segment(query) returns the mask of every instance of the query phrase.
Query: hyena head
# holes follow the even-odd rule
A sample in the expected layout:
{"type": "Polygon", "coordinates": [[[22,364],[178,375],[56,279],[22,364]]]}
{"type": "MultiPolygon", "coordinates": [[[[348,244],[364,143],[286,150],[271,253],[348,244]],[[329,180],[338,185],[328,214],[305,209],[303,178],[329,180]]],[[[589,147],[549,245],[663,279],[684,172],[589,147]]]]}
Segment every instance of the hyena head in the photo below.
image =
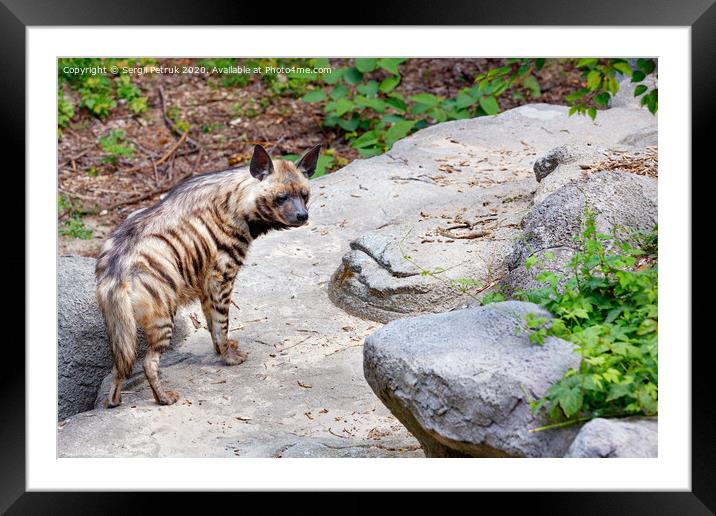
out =
{"type": "Polygon", "coordinates": [[[307,203],[310,195],[309,179],[315,172],[321,147],[320,143],[307,151],[294,163],[280,159],[273,160],[262,146],[256,144],[249,168],[252,176],[261,182],[256,191],[256,215],[266,223],[281,226],[297,227],[305,224],[308,219],[307,203]]]}

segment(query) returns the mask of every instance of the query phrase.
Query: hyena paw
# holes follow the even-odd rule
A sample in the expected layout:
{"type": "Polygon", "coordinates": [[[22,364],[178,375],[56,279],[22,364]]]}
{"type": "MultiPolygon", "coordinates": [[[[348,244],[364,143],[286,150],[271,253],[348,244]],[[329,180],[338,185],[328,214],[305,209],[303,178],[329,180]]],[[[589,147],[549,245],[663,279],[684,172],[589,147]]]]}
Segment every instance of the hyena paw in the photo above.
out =
{"type": "Polygon", "coordinates": [[[234,340],[228,340],[227,345],[222,356],[223,360],[226,365],[238,365],[244,362],[247,357],[247,353],[242,351],[238,350],[238,343],[234,340]]]}
{"type": "Polygon", "coordinates": [[[158,403],[161,405],[171,405],[177,402],[180,396],[177,392],[167,390],[162,393],[158,398],[158,403]]]}
{"type": "Polygon", "coordinates": [[[122,404],[121,395],[118,400],[114,402],[109,398],[105,399],[104,404],[105,407],[109,409],[114,408],[122,404]]]}

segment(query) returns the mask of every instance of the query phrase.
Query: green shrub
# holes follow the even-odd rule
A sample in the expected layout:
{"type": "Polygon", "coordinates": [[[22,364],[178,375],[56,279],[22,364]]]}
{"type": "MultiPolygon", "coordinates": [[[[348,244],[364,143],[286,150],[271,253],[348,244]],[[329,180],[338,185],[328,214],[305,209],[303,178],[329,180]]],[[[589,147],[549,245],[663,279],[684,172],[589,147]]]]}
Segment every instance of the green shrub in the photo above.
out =
{"type": "MultiPolygon", "coordinates": [[[[655,415],[658,411],[658,298],[657,231],[632,235],[627,238],[597,232],[594,213],[586,212],[584,228],[577,240],[580,249],[569,263],[574,274],[564,282],[553,272],[544,270],[536,277],[545,287],[518,294],[518,298],[539,304],[555,316],[550,320],[532,314],[527,319],[531,341],[541,345],[547,336],[559,337],[574,343],[583,360],[578,370],[570,369],[563,378],[550,387],[542,398],[532,403],[534,412],[544,409],[551,420],[560,426],[595,417],[635,415],[655,415]]],[[[533,261],[529,266],[539,265],[533,261]]]]}
{"type": "MultiPolygon", "coordinates": [[[[63,85],[78,96],[77,107],[86,109],[91,115],[101,118],[106,118],[118,105],[120,100],[126,101],[127,106],[134,114],[140,114],[147,110],[147,97],[142,95],[141,89],[133,83],[129,75],[122,72],[122,67],[133,66],[140,66],[156,63],[154,59],[83,58],[60,58],[58,62],[58,81],[61,89],[63,85]],[[67,70],[74,68],[86,68],[101,67],[107,68],[107,74],[71,73],[67,70]],[[115,74],[110,70],[114,65],[118,70],[115,74]]],[[[62,106],[58,100],[58,111],[67,106],[62,106]]],[[[58,126],[62,127],[63,119],[58,119],[58,126]]]]}
{"type": "MultiPolygon", "coordinates": [[[[477,75],[472,84],[463,88],[452,98],[445,98],[426,92],[407,97],[396,90],[401,83],[400,66],[407,59],[397,58],[356,58],[352,66],[345,66],[322,76],[301,98],[307,103],[323,103],[325,115],[323,123],[326,127],[339,129],[362,157],[371,157],[389,150],[395,142],[414,131],[435,123],[497,114],[501,110],[499,98],[507,92],[511,92],[514,98],[523,98],[527,95],[536,100],[541,94],[541,88],[535,74],[546,64],[544,58],[510,58],[505,61],[505,65],[477,75]]],[[[606,107],[610,99],[620,88],[615,74],[622,73],[638,84],[655,72],[656,62],[650,59],[637,59],[637,68],[633,70],[625,59],[575,59],[577,68],[583,72],[586,86],[567,96],[571,114],[586,114],[594,120],[598,106],[606,107]]],[[[643,95],[641,103],[654,113],[658,110],[658,91],[640,83],[635,90],[635,96],[643,95]]],[[[317,59],[312,62],[316,66],[328,66],[328,59],[317,59]]]]}
{"type": "MultiPolygon", "coordinates": [[[[578,60],[577,67],[581,70],[586,83],[585,87],[580,88],[565,98],[571,107],[569,113],[570,115],[575,113],[586,114],[595,120],[597,113],[596,106],[607,107],[611,98],[619,91],[619,85],[616,74],[620,73],[631,78],[632,83],[642,83],[648,75],[654,74],[656,70],[656,62],[652,59],[637,59],[635,70],[631,67],[627,60],[614,58],[606,59],[586,58],[578,60]]],[[[658,89],[654,88],[650,90],[645,84],[638,84],[634,92],[634,96],[642,96],[640,103],[644,106],[654,115],[658,109],[658,89]]]]}
{"type": "Polygon", "coordinates": [[[85,240],[91,239],[93,235],[93,231],[85,225],[81,218],[73,216],[65,221],[59,230],[59,235],[85,240]]]}
{"type": "Polygon", "coordinates": [[[125,132],[122,130],[110,130],[109,132],[99,138],[99,144],[105,153],[103,157],[103,162],[116,165],[120,157],[130,158],[134,152],[133,148],[125,144],[125,132]]]}
{"type": "MultiPolygon", "coordinates": [[[[435,123],[495,114],[499,111],[498,97],[514,84],[532,85],[532,91],[539,91],[532,73],[543,66],[544,60],[510,59],[507,66],[489,71],[476,77],[473,85],[462,89],[455,98],[448,99],[428,93],[420,93],[407,97],[397,91],[401,78],[399,67],[406,59],[402,58],[357,58],[353,65],[340,68],[322,76],[322,85],[307,92],[302,98],[306,102],[325,102],[323,124],[328,127],[336,127],[343,131],[346,138],[362,157],[370,157],[389,150],[396,141],[419,129],[435,123]]],[[[328,66],[328,60],[317,60],[316,66],[328,66]]]]}
{"type": "Polygon", "coordinates": [[[58,196],[58,215],[63,215],[69,218],[61,224],[59,228],[59,235],[66,236],[72,238],[77,238],[87,240],[92,238],[93,232],[90,228],[87,228],[82,220],[82,214],[81,207],[71,202],[62,196],[58,196]]]}
{"type": "Polygon", "coordinates": [[[75,114],[74,106],[71,101],[64,94],[62,90],[58,90],[58,138],[62,133],[62,128],[67,126],[75,114]]]}

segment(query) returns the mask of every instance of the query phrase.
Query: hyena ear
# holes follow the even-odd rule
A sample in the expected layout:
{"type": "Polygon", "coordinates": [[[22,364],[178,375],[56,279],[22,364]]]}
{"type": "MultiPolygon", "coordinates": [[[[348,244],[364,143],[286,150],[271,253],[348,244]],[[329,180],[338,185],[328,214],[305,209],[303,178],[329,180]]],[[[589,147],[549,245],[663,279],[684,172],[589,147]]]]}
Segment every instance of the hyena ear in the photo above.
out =
{"type": "Polygon", "coordinates": [[[273,172],[273,163],[267,151],[259,144],[255,145],[249,169],[252,176],[261,181],[273,172]]]}
{"type": "Polygon", "coordinates": [[[321,144],[318,144],[307,151],[296,161],[295,165],[306,177],[310,178],[314,173],[317,166],[317,162],[320,154],[321,144]]]}

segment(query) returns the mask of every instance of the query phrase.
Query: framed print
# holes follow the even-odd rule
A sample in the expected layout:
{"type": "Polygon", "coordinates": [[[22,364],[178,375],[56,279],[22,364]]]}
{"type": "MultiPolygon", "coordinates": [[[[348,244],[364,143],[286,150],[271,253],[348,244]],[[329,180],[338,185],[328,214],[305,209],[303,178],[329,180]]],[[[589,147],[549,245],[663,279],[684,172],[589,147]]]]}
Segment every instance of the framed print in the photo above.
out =
{"type": "Polygon", "coordinates": [[[78,2],[45,6],[3,1],[3,108],[9,155],[24,153],[25,233],[26,348],[3,379],[8,412],[2,443],[7,465],[2,507],[17,514],[68,506],[101,493],[92,506],[107,511],[135,491],[365,490],[530,491],[532,510],[565,512],[578,503],[588,513],[645,509],[706,514],[713,509],[713,461],[705,346],[691,335],[692,171],[709,147],[692,145],[691,137],[709,133],[715,8],[709,3],[610,6],[510,3],[499,8],[456,3],[436,14],[421,4],[369,10],[351,26],[317,25],[300,13],[295,26],[255,24],[256,5],[241,12],[174,2],[134,8],[78,2]]]}

